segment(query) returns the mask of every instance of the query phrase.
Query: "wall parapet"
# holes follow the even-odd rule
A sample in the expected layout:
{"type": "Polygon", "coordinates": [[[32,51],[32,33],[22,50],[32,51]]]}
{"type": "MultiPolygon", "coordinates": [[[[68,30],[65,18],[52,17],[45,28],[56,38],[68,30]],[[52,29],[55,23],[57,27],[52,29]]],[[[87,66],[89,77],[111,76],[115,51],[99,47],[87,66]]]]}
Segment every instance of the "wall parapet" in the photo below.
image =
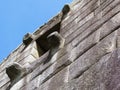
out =
{"type": "Polygon", "coordinates": [[[95,90],[93,89],[102,90],[120,90],[119,84],[120,80],[120,64],[119,66],[120,60],[119,56],[120,50],[120,42],[119,44],[120,38],[120,0],[75,0],[70,4],[65,5],[60,13],[54,17],[49,22],[42,26],[32,34],[28,34],[24,37],[23,42],[16,50],[11,53],[4,62],[0,64],[0,90],[57,90],[95,90]],[[11,69],[15,69],[15,72],[25,70],[26,74],[20,74],[20,77],[14,78],[16,82],[11,85],[11,77],[8,68],[11,68],[14,62],[17,62],[18,68],[17,66],[11,69]],[[5,68],[8,66],[7,70],[7,72],[5,68]],[[21,65],[22,69],[19,69],[21,65]]]}

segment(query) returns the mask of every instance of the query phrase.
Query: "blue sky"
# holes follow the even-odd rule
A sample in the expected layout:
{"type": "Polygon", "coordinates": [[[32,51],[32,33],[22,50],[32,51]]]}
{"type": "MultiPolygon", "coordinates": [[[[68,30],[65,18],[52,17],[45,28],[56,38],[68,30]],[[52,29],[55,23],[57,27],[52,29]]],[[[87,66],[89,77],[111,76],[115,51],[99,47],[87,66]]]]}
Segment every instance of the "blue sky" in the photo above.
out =
{"type": "Polygon", "coordinates": [[[10,52],[12,51],[22,43],[22,39],[24,35],[28,32],[32,33],[33,32],[39,27],[45,23],[59,12],[60,12],[64,4],[72,2],[72,0],[0,0],[0,62],[9,55],[10,52]]]}

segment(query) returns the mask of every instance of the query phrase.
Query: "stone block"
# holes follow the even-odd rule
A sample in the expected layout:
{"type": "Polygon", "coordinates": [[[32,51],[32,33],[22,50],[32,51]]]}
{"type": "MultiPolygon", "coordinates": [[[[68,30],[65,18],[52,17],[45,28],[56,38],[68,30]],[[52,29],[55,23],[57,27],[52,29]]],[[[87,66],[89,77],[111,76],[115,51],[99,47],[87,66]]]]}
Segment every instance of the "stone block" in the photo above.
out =
{"type": "Polygon", "coordinates": [[[117,46],[116,44],[117,48],[120,48],[120,27],[117,31],[117,42],[116,40],[117,44],[117,46]]]}
{"type": "Polygon", "coordinates": [[[33,48],[37,49],[37,43],[35,41],[31,43],[26,47],[24,48],[23,52],[29,51],[32,47],[33,48]]]}
{"type": "MultiPolygon", "coordinates": [[[[82,13],[84,12],[82,11],[86,11],[84,10],[90,7],[89,2],[91,2],[91,0],[84,1],[84,0],[81,1],[81,2],[77,4],[73,7],[71,8],[74,10],[70,11],[72,12],[70,15],[70,17],[62,21],[61,25],[61,29],[63,29],[64,30],[65,28],[71,26],[71,24],[74,20],[75,19],[82,13]],[[78,7],[80,8],[74,9],[75,8],[78,7]],[[79,14],[79,9],[81,12],[79,14]]],[[[93,1],[95,0],[92,0],[93,1]]],[[[63,31],[63,32],[64,32],[64,31],[63,31]]]]}
{"type": "Polygon", "coordinates": [[[71,2],[70,5],[72,7],[81,2],[81,0],[73,0],[72,4],[71,2]]]}
{"type": "Polygon", "coordinates": [[[100,38],[100,31],[97,31],[95,32],[88,37],[78,45],[75,47],[74,48],[75,45],[73,44],[77,44],[75,43],[79,41],[76,39],[76,42],[74,39],[74,42],[72,42],[73,49],[72,50],[70,49],[68,53],[69,59],[69,60],[74,61],[77,57],[78,59],[78,56],[82,55],[84,53],[92,47],[99,42],[100,38]]]}
{"type": "Polygon", "coordinates": [[[36,42],[31,43],[27,48],[24,48],[26,49],[22,52],[21,53],[19,56],[18,58],[17,56],[17,62],[20,62],[27,57],[30,57],[30,54],[32,56],[36,59],[38,59],[40,56],[39,57],[40,53],[38,51],[37,47],[36,42]]]}
{"type": "Polygon", "coordinates": [[[39,75],[30,82],[20,89],[22,90],[26,90],[24,89],[31,90],[58,90],[56,89],[64,84],[68,74],[67,70],[68,72],[68,68],[64,68],[64,69],[60,71],[60,72],[56,74],[51,78],[45,82],[41,85],[40,83],[41,79],[41,75],[39,75]]]}
{"type": "Polygon", "coordinates": [[[95,32],[89,36],[90,37],[84,38],[86,39],[81,42],[79,42],[81,37],[80,35],[79,38],[77,38],[71,42],[72,43],[68,45],[68,48],[70,45],[72,49],[73,48],[72,52],[71,49],[67,48],[69,49],[68,52],[70,52],[70,56],[69,54],[70,58],[70,59],[74,60],[77,56],[82,54],[83,53],[91,47],[93,46],[91,45],[97,44],[95,43],[99,42],[99,40],[110,34],[112,32],[116,30],[117,28],[118,26],[119,28],[120,22],[118,19],[117,22],[118,23],[114,23],[113,24],[112,19],[116,18],[117,18],[118,15],[119,17],[119,12],[117,15],[113,17],[113,18],[107,22],[102,26],[95,32]],[[78,50],[79,48],[79,52],[78,50]],[[71,45],[72,44],[72,47],[71,45]]]}
{"type": "Polygon", "coordinates": [[[1,87],[0,86],[0,90],[6,90],[10,83],[9,81],[8,83],[7,83],[1,87]]]}
{"type": "Polygon", "coordinates": [[[8,78],[7,74],[4,73],[1,77],[0,75],[0,88],[5,85],[5,84],[9,82],[10,79],[8,78]]]}
{"type": "Polygon", "coordinates": [[[61,58],[61,59],[57,61],[43,72],[41,75],[40,80],[40,84],[44,83],[45,81],[52,77],[61,70],[66,67],[70,64],[72,64],[70,63],[72,62],[67,59],[65,59],[61,58]]]}
{"type": "MultiPolygon", "coordinates": [[[[102,9],[102,15],[104,16],[105,15],[114,8],[116,8],[116,6],[120,4],[120,1],[118,0],[113,0],[115,1],[112,0],[112,1],[112,4],[111,2],[103,11],[102,9]]],[[[110,2],[111,0],[109,1],[107,2],[110,2]]]]}
{"type": "MultiPolygon", "coordinates": [[[[48,58],[48,54],[49,54],[49,52],[47,52],[47,53],[40,57],[40,59],[36,60],[34,63],[31,63],[32,66],[36,66],[35,70],[32,72],[32,78],[36,77],[38,74],[41,74],[44,70],[46,70],[46,68],[47,68],[52,65],[53,63],[58,62],[60,63],[61,61],[63,61],[63,63],[65,62],[63,60],[65,59],[65,61],[67,62],[67,58],[68,58],[66,54],[64,54],[66,52],[65,48],[58,51],[52,58],[48,63],[45,64],[42,63],[48,58]],[[64,56],[61,56],[64,55],[64,56]],[[61,57],[63,57],[61,58],[61,57]],[[63,59],[63,60],[62,60],[63,59]]],[[[68,62],[69,62],[69,59],[68,62]]]]}
{"type": "Polygon", "coordinates": [[[101,17],[103,15],[104,17],[103,11],[107,8],[105,7],[109,8],[107,6],[111,4],[114,0],[100,0],[102,1],[99,0],[99,7],[94,11],[95,15],[100,14],[101,12],[101,17]]]}
{"type": "Polygon", "coordinates": [[[95,3],[98,2],[96,0],[92,0],[89,4],[84,7],[85,8],[80,9],[80,12],[76,12],[75,15],[76,16],[78,17],[76,17],[72,16],[69,18],[72,19],[74,17],[74,18],[69,24],[68,22],[68,26],[67,24],[64,28],[61,28],[64,30],[62,34],[64,35],[62,36],[66,36],[65,37],[74,32],[77,28],[82,26],[83,24],[89,20],[91,19],[89,18],[91,18],[95,15],[91,12],[94,12],[92,11],[98,7],[99,6],[95,3]]]}
{"type": "Polygon", "coordinates": [[[32,47],[31,54],[33,56],[37,59],[39,58],[39,53],[37,49],[33,48],[32,47]]]}
{"type": "Polygon", "coordinates": [[[20,80],[9,89],[12,90],[21,90],[21,89],[25,84],[29,83],[30,79],[30,77],[25,77],[20,80]]]}
{"type": "MultiPolygon", "coordinates": [[[[84,39],[90,34],[100,28],[100,26],[102,26],[107,19],[108,21],[108,18],[111,18],[112,15],[113,15],[120,10],[119,8],[118,10],[119,6],[115,6],[117,7],[112,10],[112,11],[107,14],[109,15],[107,15],[97,22],[92,25],[88,28],[82,33],[79,35],[78,34],[79,34],[81,29],[84,29],[82,28],[81,27],[79,31],[79,29],[70,36],[74,36],[71,38],[70,37],[68,41],[68,39],[66,40],[67,42],[71,39],[75,37],[77,38],[74,39],[79,41],[78,42],[82,41],[84,39]],[[76,37],[77,34],[78,36],[76,37]]],[[[112,26],[116,27],[117,26],[113,26],[116,24],[117,25],[119,24],[113,23],[111,24],[114,24],[112,26]]],[[[117,15],[113,17],[113,18],[117,18],[117,15]]],[[[110,23],[112,19],[111,19],[109,20],[109,24],[110,24],[110,23]]],[[[73,40],[72,42],[74,42],[73,40]]],[[[110,28],[110,30],[111,30],[111,29],[110,28]]],[[[106,31],[107,31],[107,30],[106,29],[106,31]]],[[[109,27],[110,27],[110,26],[109,26],[109,27]]]]}
{"type": "Polygon", "coordinates": [[[26,57],[19,62],[22,66],[23,65],[26,63],[31,63],[37,60],[36,59],[34,56],[30,55],[26,57]]]}
{"type": "Polygon", "coordinates": [[[28,50],[23,52],[16,58],[17,60],[15,61],[19,62],[31,54],[31,48],[28,50]]]}
{"type": "Polygon", "coordinates": [[[118,49],[111,53],[106,55],[99,60],[99,62],[97,62],[93,65],[87,70],[78,78],[72,81],[76,81],[73,83],[76,83],[77,87],[77,90],[85,90],[83,89],[88,90],[119,90],[120,88],[120,72],[119,68],[120,70],[120,64],[119,66],[120,60],[119,56],[120,50],[118,49]]]}
{"type": "MultiPolygon", "coordinates": [[[[24,77],[21,79],[11,87],[11,90],[21,90],[21,88],[26,84],[28,84],[32,79],[35,78],[35,75],[33,75],[40,72],[37,72],[35,68],[39,65],[40,66],[41,63],[43,62],[41,61],[42,59],[44,59],[45,57],[47,57],[45,54],[44,57],[41,57],[41,60],[39,62],[38,61],[36,62],[37,64],[35,64],[35,62],[32,63],[29,63],[29,65],[32,65],[28,67],[26,66],[27,63],[23,65],[26,68],[29,70],[31,69],[31,71],[33,71],[32,73],[31,72],[28,72],[28,74],[24,77]],[[36,65],[35,67],[34,65],[36,65]],[[41,63],[40,62],[41,62],[41,63]],[[29,68],[29,69],[28,69],[29,68]],[[35,69],[35,70],[34,69],[35,69]],[[34,70],[34,71],[33,70],[34,70]]],[[[41,69],[41,68],[40,68],[41,69]]],[[[36,76],[37,77],[37,76],[36,76]]],[[[37,79],[36,79],[37,80],[37,79]]],[[[36,81],[37,82],[37,81],[36,81]]],[[[29,89],[28,90],[29,90],[29,89]]]]}
{"type": "Polygon", "coordinates": [[[103,56],[106,54],[111,52],[115,50],[116,46],[116,39],[117,35],[116,37],[116,32],[114,32],[108,36],[101,41],[96,45],[89,50],[77,59],[76,60],[76,61],[71,64],[70,67],[70,71],[69,71],[70,73],[69,76],[70,74],[69,78],[70,80],[75,78],[80,75],[92,65],[96,62],[103,56]]]}
{"type": "MultiPolygon", "coordinates": [[[[21,86],[20,90],[37,90],[35,89],[39,87],[40,77],[41,76],[38,76],[35,78],[31,81],[30,81],[26,84],[23,85],[25,86],[21,86]]],[[[47,87],[47,86],[46,85],[46,87],[47,87]]]]}
{"type": "Polygon", "coordinates": [[[58,88],[65,84],[66,80],[68,77],[68,67],[65,68],[61,71],[55,75],[43,84],[41,86],[40,85],[38,89],[35,90],[58,90],[58,88]]]}
{"type": "Polygon", "coordinates": [[[120,13],[119,13],[115,15],[111,20],[115,25],[120,25],[120,13]]]}
{"type": "MultiPolygon", "coordinates": [[[[80,20],[79,17],[72,22],[76,21],[75,22],[74,24],[73,22],[73,26],[71,28],[67,28],[69,31],[66,32],[64,36],[66,38],[67,37],[72,33],[74,33],[78,26],[79,27],[83,25],[88,21],[94,17],[94,13],[93,12],[91,13],[87,16],[83,18],[85,19],[80,20]]],[[[80,17],[81,17],[81,16],[80,15],[80,17]]]]}
{"type": "MultiPolygon", "coordinates": [[[[31,74],[30,72],[31,79],[35,78],[36,77],[40,74],[47,68],[52,64],[50,62],[46,64],[43,64],[43,62],[47,59],[48,55],[48,53],[47,53],[42,56],[37,60],[35,62],[29,63],[28,62],[29,67],[30,65],[29,70],[33,72],[31,74]]],[[[25,67],[27,64],[26,62],[25,67]]]]}
{"type": "Polygon", "coordinates": [[[67,56],[66,56],[62,58],[61,57],[58,61],[56,57],[56,60],[54,56],[54,58],[52,58],[51,62],[49,62],[45,64],[40,64],[36,65],[36,66],[35,70],[31,73],[30,74],[32,80],[34,78],[41,74],[41,80],[40,78],[41,82],[40,83],[46,82],[44,81],[48,79],[51,77],[62,69],[64,68],[72,62],[70,61],[69,61],[67,56]]]}
{"type": "Polygon", "coordinates": [[[102,23],[103,24],[113,16],[119,12],[120,11],[119,7],[120,9],[120,6],[118,5],[114,8],[103,17],[101,17],[103,18],[99,20],[98,18],[97,20],[97,16],[92,19],[94,20],[92,20],[89,22],[88,22],[81,27],[80,27],[75,31],[74,29],[75,32],[71,34],[66,38],[66,42],[67,44],[71,42],[73,40],[78,38],[78,40],[82,40],[88,35],[93,32],[90,31],[94,31],[97,30],[101,25],[102,27],[102,23]],[[79,37],[81,34],[81,38],[79,37]]]}

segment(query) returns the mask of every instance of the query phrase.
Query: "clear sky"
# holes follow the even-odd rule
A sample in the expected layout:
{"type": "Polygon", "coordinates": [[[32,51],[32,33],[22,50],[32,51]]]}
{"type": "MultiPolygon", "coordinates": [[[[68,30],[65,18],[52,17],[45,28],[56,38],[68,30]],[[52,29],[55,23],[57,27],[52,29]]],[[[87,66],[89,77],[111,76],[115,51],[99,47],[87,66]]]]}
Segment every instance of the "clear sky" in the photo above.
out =
{"type": "Polygon", "coordinates": [[[39,27],[45,23],[59,12],[60,12],[63,6],[67,3],[69,3],[73,1],[71,0],[0,0],[0,62],[5,58],[16,48],[22,43],[22,39],[24,35],[28,32],[32,33],[33,32],[39,27]]]}

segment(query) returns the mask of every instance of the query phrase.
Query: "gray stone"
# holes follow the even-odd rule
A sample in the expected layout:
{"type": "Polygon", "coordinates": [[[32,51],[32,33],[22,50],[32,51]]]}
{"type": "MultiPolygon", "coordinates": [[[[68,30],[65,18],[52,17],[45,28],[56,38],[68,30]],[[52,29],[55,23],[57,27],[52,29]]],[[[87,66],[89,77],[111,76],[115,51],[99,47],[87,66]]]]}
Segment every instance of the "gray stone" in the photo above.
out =
{"type": "Polygon", "coordinates": [[[23,43],[26,45],[28,45],[32,42],[33,38],[31,34],[29,33],[28,33],[24,36],[23,41],[23,43]]]}
{"type": "Polygon", "coordinates": [[[26,73],[26,69],[19,64],[17,63],[13,63],[13,64],[7,67],[6,69],[6,73],[8,76],[10,80],[10,84],[9,87],[10,85],[9,89],[11,87],[23,77],[26,73]]]}
{"type": "Polygon", "coordinates": [[[96,62],[103,56],[106,54],[111,52],[115,50],[116,46],[116,39],[117,35],[116,37],[116,32],[115,32],[111,34],[104,39],[100,42],[85,53],[81,56],[74,62],[70,65],[70,72],[69,76],[70,74],[69,78],[70,80],[75,78],[80,75],[85,71],[92,65],[96,62]]]}
{"type": "Polygon", "coordinates": [[[111,54],[106,55],[100,59],[100,61],[98,62],[89,69],[78,78],[80,79],[76,79],[76,82],[75,82],[78,86],[78,90],[119,90],[120,88],[119,82],[120,82],[120,72],[119,68],[120,68],[119,62],[120,64],[120,60],[119,56],[120,50],[117,50],[115,51],[111,54]]]}
{"type": "Polygon", "coordinates": [[[66,83],[66,79],[68,78],[68,68],[64,68],[64,69],[55,75],[53,76],[55,77],[53,77],[39,87],[37,90],[58,90],[58,88],[62,86],[66,83]],[[47,86],[47,87],[46,88],[46,86],[47,86]]]}
{"type": "MultiPolygon", "coordinates": [[[[76,29],[78,30],[73,29],[74,31],[74,33],[70,34],[66,39],[66,43],[68,44],[69,43],[73,40],[78,38],[79,42],[81,41],[79,40],[82,40],[88,35],[97,29],[101,27],[99,26],[102,26],[104,23],[106,21],[112,17],[113,16],[120,11],[119,7],[120,8],[119,4],[118,6],[115,7],[103,17],[101,17],[103,18],[99,20],[96,15],[92,20],[91,20],[84,25],[78,28],[76,29]]],[[[109,5],[108,7],[110,7],[109,5]]]]}

